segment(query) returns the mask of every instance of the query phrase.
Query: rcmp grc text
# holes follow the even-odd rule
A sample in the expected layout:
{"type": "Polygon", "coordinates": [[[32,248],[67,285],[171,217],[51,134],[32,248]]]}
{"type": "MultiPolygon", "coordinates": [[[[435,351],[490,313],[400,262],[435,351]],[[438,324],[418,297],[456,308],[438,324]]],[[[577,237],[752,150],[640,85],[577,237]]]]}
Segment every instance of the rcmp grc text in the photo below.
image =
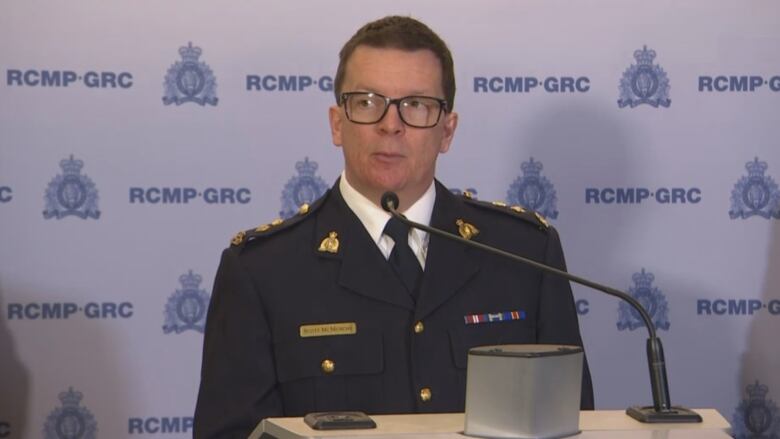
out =
{"type": "Polygon", "coordinates": [[[7,86],[14,86],[41,87],[68,87],[74,84],[78,85],[80,84],[90,88],[118,88],[127,89],[132,87],[133,83],[133,76],[130,72],[91,71],[81,74],[74,71],[66,70],[25,70],[9,69],[7,72],[7,86]]]}
{"type": "Polygon", "coordinates": [[[135,434],[148,434],[183,433],[187,433],[192,431],[194,424],[194,417],[150,417],[148,418],[130,418],[128,421],[128,433],[132,435],[135,434]]]}
{"type": "Polygon", "coordinates": [[[133,316],[133,304],[129,302],[114,303],[112,302],[91,302],[81,305],[71,302],[35,302],[31,303],[10,303],[7,307],[7,320],[62,320],[81,315],[89,319],[126,319],[133,316]]]}
{"type": "Polygon", "coordinates": [[[147,188],[135,187],[129,188],[129,202],[132,204],[187,204],[191,201],[202,199],[206,204],[248,204],[251,200],[251,191],[247,188],[216,188],[210,187],[203,190],[198,190],[191,187],[151,187],[147,188]]]}
{"type": "Polygon", "coordinates": [[[766,310],[772,315],[780,315],[780,300],[774,299],[765,303],[757,299],[718,299],[714,300],[700,299],[697,302],[697,315],[752,315],[762,310],[766,310]]]}

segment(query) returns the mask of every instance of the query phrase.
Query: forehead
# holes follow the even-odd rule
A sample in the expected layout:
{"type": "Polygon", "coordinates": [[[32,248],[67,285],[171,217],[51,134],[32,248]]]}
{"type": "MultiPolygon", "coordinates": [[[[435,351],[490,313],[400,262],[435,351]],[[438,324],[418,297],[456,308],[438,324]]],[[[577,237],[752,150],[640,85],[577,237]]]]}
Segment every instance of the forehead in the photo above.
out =
{"type": "Polygon", "coordinates": [[[365,90],[393,96],[413,94],[423,94],[439,96],[443,93],[442,86],[442,65],[432,50],[424,49],[410,51],[392,48],[378,48],[367,46],[358,46],[348,60],[346,65],[343,91],[365,90]]]}

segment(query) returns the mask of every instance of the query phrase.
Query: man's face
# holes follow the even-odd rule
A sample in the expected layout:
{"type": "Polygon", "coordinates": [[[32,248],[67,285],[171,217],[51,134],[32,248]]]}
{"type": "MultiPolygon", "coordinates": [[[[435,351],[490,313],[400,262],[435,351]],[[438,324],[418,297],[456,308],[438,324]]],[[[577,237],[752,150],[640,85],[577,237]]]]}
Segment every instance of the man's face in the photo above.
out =
{"type": "MultiPolygon", "coordinates": [[[[415,128],[404,124],[395,105],[391,105],[382,120],[372,125],[355,124],[347,119],[343,106],[330,107],[329,114],[333,143],[343,148],[346,176],[351,185],[364,195],[376,203],[385,191],[392,190],[399,195],[401,208],[405,209],[420,197],[430,185],[434,177],[437,155],[448,151],[457,123],[457,115],[453,113],[443,113],[437,125],[430,128],[415,128]]],[[[347,61],[342,92],[364,91],[377,93],[392,98],[418,95],[443,98],[441,65],[434,53],[428,50],[407,51],[359,46],[347,61]]]]}

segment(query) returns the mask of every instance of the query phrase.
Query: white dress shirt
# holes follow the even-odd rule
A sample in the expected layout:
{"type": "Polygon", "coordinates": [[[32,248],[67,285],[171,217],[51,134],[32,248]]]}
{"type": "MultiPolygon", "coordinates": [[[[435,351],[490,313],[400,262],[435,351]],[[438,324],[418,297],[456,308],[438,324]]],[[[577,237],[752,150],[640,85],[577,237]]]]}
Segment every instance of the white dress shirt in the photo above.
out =
{"type": "MultiPolygon", "coordinates": [[[[388,259],[394,245],[393,239],[383,233],[385,226],[391,215],[375,204],[351,186],[346,177],[345,172],[342,172],[339,187],[342,196],[348,206],[357,216],[386,259],[388,259]]],[[[419,200],[418,200],[403,213],[409,220],[427,225],[429,225],[435,200],[435,185],[432,181],[430,186],[419,200]]],[[[409,245],[424,270],[429,240],[429,233],[412,228],[409,234],[409,245]]]]}

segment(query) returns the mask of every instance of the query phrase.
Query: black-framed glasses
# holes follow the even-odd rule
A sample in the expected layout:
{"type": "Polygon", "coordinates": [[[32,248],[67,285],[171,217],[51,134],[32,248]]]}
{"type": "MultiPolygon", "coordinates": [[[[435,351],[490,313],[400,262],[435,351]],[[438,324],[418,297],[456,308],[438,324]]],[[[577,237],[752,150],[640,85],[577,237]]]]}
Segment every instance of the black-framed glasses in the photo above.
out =
{"type": "Polygon", "coordinates": [[[340,95],[340,104],[344,106],[347,118],[352,122],[360,124],[373,124],[379,122],[385,116],[390,105],[396,105],[401,120],[407,125],[417,128],[429,128],[435,126],[440,119],[442,112],[447,112],[447,101],[436,97],[420,96],[408,96],[396,99],[392,99],[377,93],[365,92],[345,92],[340,95]]]}

